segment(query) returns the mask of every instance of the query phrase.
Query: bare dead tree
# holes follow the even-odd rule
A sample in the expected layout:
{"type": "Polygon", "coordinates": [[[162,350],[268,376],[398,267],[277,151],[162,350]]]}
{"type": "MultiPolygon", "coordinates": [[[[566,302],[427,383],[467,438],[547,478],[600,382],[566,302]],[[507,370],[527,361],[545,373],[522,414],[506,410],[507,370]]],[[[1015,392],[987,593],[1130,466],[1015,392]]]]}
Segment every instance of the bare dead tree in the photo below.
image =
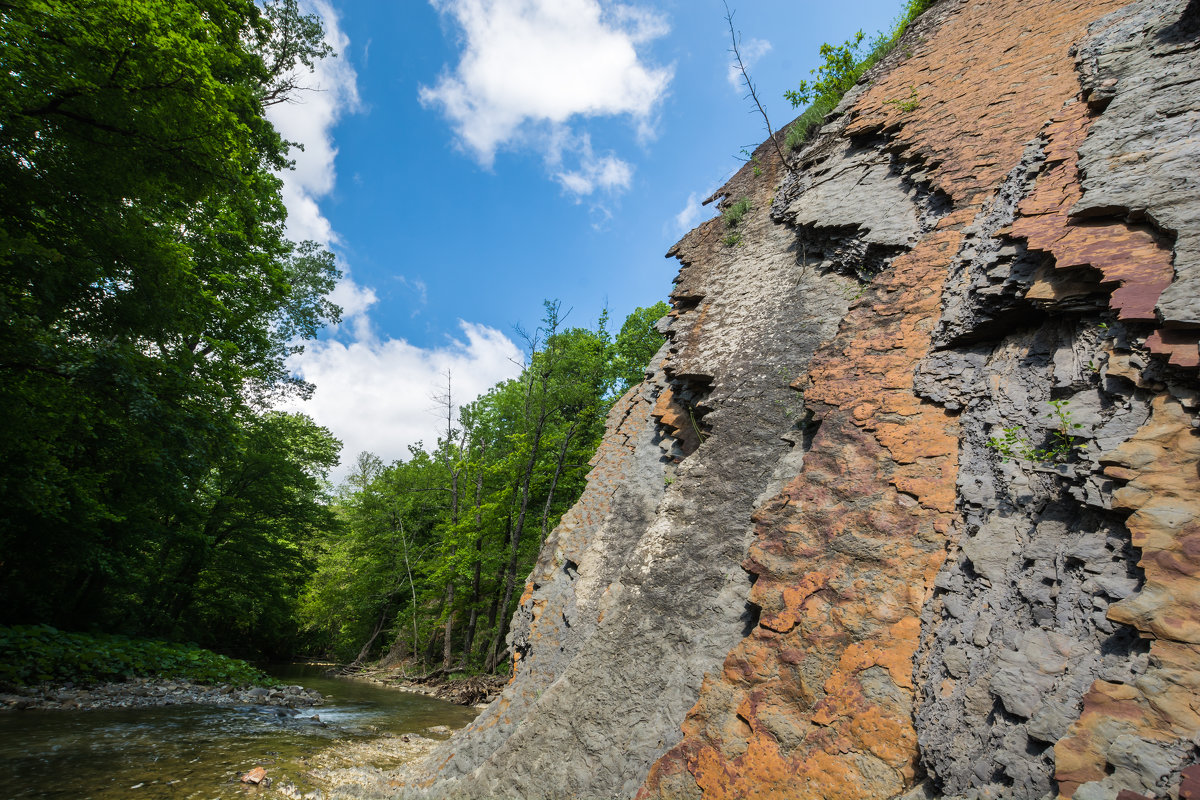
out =
{"type": "MultiPolygon", "coordinates": [[[[460,479],[464,473],[463,453],[466,443],[466,426],[456,430],[453,425],[456,408],[453,400],[451,371],[447,369],[444,374],[445,380],[445,392],[434,397],[445,419],[445,433],[439,452],[450,481],[448,489],[450,496],[450,524],[455,537],[459,523],[460,501],[460,479]]],[[[454,607],[456,589],[455,582],[455,571],[453,568],[446,584],[445,601],[446,614],[443,643],[443,669],[449,671],[451,667],[452,651],[452,635],[455,616],[454,607]]],[[[456,563],[458,556],[457,551],[452,558],[452,564],[456,563]]]]}
{"type": "Polygon", "coordinates": [[[740,44],[741,36],[734,26],[733,18],[735,12],[730,9],[727,2],[723,1],[726,12],[725,19],[728,25],[731,37],[731,46],[730,51],[733,55],[738,69],[748,92],[746,99],[751,99],[764,120],[769,139],[776,150],[782,164],[786,169],[789,163],[778,142],[766,111],[761,102],[740,52],[740,44]]]}

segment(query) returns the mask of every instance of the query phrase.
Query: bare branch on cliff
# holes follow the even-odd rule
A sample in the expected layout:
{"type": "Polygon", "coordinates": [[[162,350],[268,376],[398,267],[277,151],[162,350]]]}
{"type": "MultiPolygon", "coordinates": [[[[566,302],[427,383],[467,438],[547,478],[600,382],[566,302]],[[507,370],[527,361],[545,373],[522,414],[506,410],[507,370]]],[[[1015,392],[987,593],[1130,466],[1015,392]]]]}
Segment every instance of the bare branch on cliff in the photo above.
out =
{"type": "Polygon", "coordinates": [[[768,137],[775,149],[784,168],[788,169],[788,162],[778,142],[766,111],[759,98],[755,87],[749,75],[740,50],[740,33],[735,30],[733,21],[734,11],[730,10],[727,2],[723,0],[726,13],[725,19],[729,27],[731,38],[731,46],[730,51],[734,56],[737,67],[748,90],[747,98],[752,100],[763,118],[768,132],[768,137]]]}

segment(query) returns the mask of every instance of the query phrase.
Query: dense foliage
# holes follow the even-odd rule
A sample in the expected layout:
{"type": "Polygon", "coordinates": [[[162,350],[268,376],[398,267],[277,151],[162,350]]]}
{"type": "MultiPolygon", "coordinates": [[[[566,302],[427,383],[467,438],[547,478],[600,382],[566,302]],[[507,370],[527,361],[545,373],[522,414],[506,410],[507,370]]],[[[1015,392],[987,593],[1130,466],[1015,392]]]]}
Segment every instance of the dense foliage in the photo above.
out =
{"type": "Polygon", "coordinates": [[[338,659],[360,663],[381,653],[442,669],[494,669],[504,661],[507,626],[539,547],[564,512],[579,498],[613,399],[643,378],[646,365],[663,341],[654,324],[669,310],[665,303],[633,311],[614,338],[606,331],[603,317],[595,330],[563,327],[557,304],[549,304],[542,326],[531,339],[531,356],[520,377],[502,383],[463,409],[453,424],[450,375],[445,396],[446,428],[432,453],[413,447],[409,458],[387,466],[371,454],[362,453],[337,505],[345,527],[329,537],[303,609],[314,640],[338,659]]]}
{"type": "Polygon", "coordinates": [[[263,114],[265,105],[285,99],[307,66],[328,53],[318,20],[299,14],[294,0],[276,0],[261,8],[250,0],[29,0],[0,4],[0,318],[0,406],[6,413],[0,443],[0,620],[178,636],[225,645],[246,636],[263,637],[293,611],[305,570],[307,539],[332,521],[321,501],[321,477],[336,460],[337,441],[303,417],[267,413],[281,395],[307,389],[288,374],[284,358],[339,311],[324,298],[338,276],[331,254],[310,243],[297,245],[286,240],[278,171],[288,166],[288,147],[263,114]]]}
{"type": "Polygon", "coordinates": [[[122,636],[67,633],[42,625],[32,626],[0,627],[0,688],[10,689],[45,682],[72,682],[84,684],[123,680],[132,677],[154,677],[184,679],[203,684],[265,685],[271,682],[264,673],[246,663],[194,646],[147,640],[134,640],[122,636]]]}
{"type": "MultiPolygon", "coordinates": [[[[864,33],[860,30],[840,45],[822,44],[820,48],[822,63],[812,70],[813,80],[801,80],[796,89],[786,91],[784,95],[794,108],[807,107],[790,126],[786,142],[789,149],[799,146],[836,106],[847,91],[872,67],[893,50],[908,27],[915,19],[932,5],[935,0],[905,0],[900,14],[887,31],[880,32],[869,43],[864,53],[864,33]]],[[[916,102],[915,96],[906,102],[916,102]]]]}

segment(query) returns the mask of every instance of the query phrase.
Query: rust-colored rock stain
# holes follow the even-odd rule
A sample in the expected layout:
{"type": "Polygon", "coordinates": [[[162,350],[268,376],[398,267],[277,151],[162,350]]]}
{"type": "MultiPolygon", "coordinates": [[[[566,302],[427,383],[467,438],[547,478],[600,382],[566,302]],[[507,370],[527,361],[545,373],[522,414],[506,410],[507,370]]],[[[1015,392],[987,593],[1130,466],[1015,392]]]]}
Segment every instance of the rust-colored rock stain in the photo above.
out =
{"type": "MultiPolygon", "coordinates": [[[[1070,209],[1083,198],[1077,168],[1079,145],[1083,142],[1093,115],[1083,101],[1068,104],[1045,131],[1047,162],[1032,193],[1021,202],[1010,233],[1026,240],[1030,248],[1053,254],[1057,270],[1091,266],[1102,274],[1102,284],[1117,284],[1108,301],[1121,320],[1155,325],[1159,322],[1154,309],[1162,293],[1174,279],[1171,246],[1146,226],[1134,226],[1122,221],[1071,219],[1070,209]]],[[[1196,344],[1200,339],[1200,331],[1157,331],[1146,341],[1151,351],[1167,357],[1170,362],[1182,367],[1200,367],[1200,356],[1196,344]]]]}

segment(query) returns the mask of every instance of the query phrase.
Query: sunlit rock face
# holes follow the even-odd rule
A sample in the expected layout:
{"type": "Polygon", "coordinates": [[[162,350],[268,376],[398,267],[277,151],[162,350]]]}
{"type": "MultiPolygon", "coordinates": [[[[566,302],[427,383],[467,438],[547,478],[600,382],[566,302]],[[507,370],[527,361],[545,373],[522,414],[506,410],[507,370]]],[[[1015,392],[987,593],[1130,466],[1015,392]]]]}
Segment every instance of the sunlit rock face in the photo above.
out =
{"type": "Polygon", "coordinates": [[[670,251],[681,262],[664,344],[644,383],[616,404],[585,495],[545,542],[513,625],[514,679],[498,701],[432,756],[391,781],[411,794],[435,797],[825,798],[1122,799],[1199,796],[1200,686],[1200,352],[1200,3],[1195,0],[940,0],[786,165],[769,143],[715,197],[721,209],[749,200],[745,216],[706,221],[670,251]]]}

